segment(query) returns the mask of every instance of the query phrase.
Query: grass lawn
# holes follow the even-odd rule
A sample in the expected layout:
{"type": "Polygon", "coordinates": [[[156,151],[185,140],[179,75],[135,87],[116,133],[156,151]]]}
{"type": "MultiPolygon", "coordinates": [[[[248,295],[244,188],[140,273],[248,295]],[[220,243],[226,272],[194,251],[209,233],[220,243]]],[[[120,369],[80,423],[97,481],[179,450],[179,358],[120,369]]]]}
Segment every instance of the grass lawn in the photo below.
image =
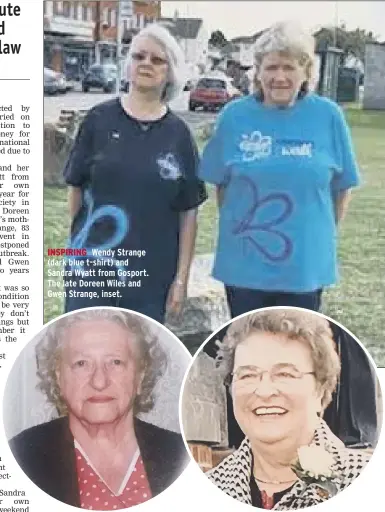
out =
{"type": "MultiPolygon", "coordinates": [[[[385,193],[385,113],[377,112],[365,112],[355,108],[347,108],[346,113],[353,135],[355,146],[362,171],[364,184],[359,190],[355,191],[348,215],[341,227],[339,249],[341,284],[325,292],[323,312],[340,322],[361,340],[369,350],[378,366],[385,366],[385,339],[383,327],[385,323],[385,217],[384,213],[385,193]]],[[[55,188],[45,188],[45,247],[64,247],[68,230],[68,221],[65,189],[55,188]]],[[[199,226],[197,249],[198,254],[208,253],[214,250],[216,238],[216,211],[213,190],[210,188],[210,198],[202,207],[199,216],[199,226]]],[[[62,300],[55,298],[47,298],[47,285],[45,291],[45,322],[63,313],[62,300]]]]}

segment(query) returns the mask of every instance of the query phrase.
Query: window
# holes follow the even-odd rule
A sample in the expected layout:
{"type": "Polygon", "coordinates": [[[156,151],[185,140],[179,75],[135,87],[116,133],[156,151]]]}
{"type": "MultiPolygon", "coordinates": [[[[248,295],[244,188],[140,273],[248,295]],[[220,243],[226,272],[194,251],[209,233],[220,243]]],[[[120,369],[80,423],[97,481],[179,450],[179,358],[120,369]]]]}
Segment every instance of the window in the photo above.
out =
{"type": "Polygon", "coordinates": [[[107,8],[103,8],[102,14],[101,18],[102,24],[108,24],[108,10],[107,8]]]}
{"type": "Polygon", "coordinates": [[[54,14],[61,15],[62,15],[63,11],[63,2],[61,1],[55,1],[54,4],[54,14]]]}
{"type": "Polygon", "coordinates": [[[76,19],[81,20],[82,18],[82,4],[79,2],[77,2],[77,8],[76,6],[77,12],[77,14],[76,19]]]}
{"type": "Polygon", "coordinates": [[[63,16],[69,18],[70,16],[71,9],[71,5],[69,1],[63,1],[63,11],[62,9],[63,16]]]}
{"type": "Polygon", "coordinates": [[[83,3],[82,6],[82,19],[83,21],[87,21],[88,19],[88,9],[87,5],[83,3]]]}
{"type": "Polygon", "coordinates": [[[115,27],[117,24],[117,15],[116,10],[117,9],[113,8],[111,10],[111,17],[110,26],[115,27]]]}
{"type": "Polygon", "coordinates": [[[107,22],[109,27],[113,26],[112,25],[112,11],[114,11],[110,8],[109,7],[107,14],[107,22]]]}
{"type": "Polygon", "coordinates": [[[198,80],[197,88],[209,88],[226,89],[226,82],[223,80],[217,79],[206,78],[198,80]]]}
{"type": "Polygon", "coordinates": [[[96,22],[97,12],[97,7],[93,4],[91,8],[91,14],[90,21],[96,22]]]}

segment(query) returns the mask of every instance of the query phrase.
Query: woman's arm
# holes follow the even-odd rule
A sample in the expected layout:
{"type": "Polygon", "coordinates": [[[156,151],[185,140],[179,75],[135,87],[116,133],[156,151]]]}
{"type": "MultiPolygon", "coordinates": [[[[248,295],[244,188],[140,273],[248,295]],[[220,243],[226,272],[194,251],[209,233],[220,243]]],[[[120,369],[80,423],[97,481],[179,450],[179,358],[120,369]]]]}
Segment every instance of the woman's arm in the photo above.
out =
{"type": "Polygon", "coordinates": [[[360,184],[360,172],[359,167],[353,146],[353,142],[349,126],[346,121],[344,113],[341,107],[337,107],[334,113],[334,120],[335,152],[334,157],[338,165],[339,172],[335,173],[332,182],[332,190],[334,207],[335,219],[337,225],[342,221],[346,213],[351,197],[351,190],[360,184]]]}
{"type": "Polygon", "coordinates": [[[184,300],[187,294],[187,287],[191,264],[194,252],[195,243],[197,228],[197,209],[195,208],[180,213],[179,253],[178,257],[177,272],[174,280],[169,291],[166,308],[168,313],[175,314],[179,314],[182,308],[184,300]]]}
{"type": "Polygon", "coordinates": [[[334,202],[335,219],[337,226],[343,220],[346,214],[351,198],[351,189],[347,189],[339,192],[336,195],[334,202]]]}
{"type": "Polygon", "coordinates": [[[68,195],[67,193],[68,201],[68,206],[70,218],[71,223],[80,209],[82,202],[82,189],[79,187],[72,186],[68,186],[68,195]]]}
{"type": "Polygon", "coordinates": [[[216,193],[217,205],[218,209],[220,209],[223,203],[225,189],[225,185],[221,184],[216,186],[216,193]]]}

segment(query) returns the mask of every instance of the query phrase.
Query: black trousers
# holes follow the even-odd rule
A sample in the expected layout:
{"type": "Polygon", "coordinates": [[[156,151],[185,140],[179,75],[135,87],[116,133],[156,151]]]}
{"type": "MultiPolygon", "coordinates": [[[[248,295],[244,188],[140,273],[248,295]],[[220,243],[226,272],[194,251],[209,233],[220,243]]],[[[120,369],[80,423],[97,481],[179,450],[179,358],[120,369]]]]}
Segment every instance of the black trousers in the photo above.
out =
{"type": "Polygon", "coordinates": [[[225,287],[228,304],[232,318],[253,310],[266,307],[279,306],[284,306],[299,307],[315,311],[319,311],[321,304],[322,289],[317,290],[310,292],[298,293],[282,292],[280,291],[274,292],[235,287],[226,285],[225,287]]]}

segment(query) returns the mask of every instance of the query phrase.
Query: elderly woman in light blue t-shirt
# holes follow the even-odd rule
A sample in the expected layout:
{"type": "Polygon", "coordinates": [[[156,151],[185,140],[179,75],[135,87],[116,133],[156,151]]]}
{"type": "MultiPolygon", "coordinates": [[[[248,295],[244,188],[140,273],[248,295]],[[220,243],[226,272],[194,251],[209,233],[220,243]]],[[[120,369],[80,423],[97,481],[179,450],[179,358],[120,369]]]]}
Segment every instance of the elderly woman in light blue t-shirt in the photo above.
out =
{"type": "Polygon", "coordinates": [[[316,81],[314,45],[314,38],[293,23],[278,23],[268,30],[257,40],[255,47],[255,93],[227,105],[219,117],[215,133],[204,150],[199,177],[216,185],[219,209],[219,236],[213,275],[225,284],[228,302],[233,317],[257,308],[271,306],[295,306],[316,310],[320,308],[322,289],[337,282],[336,227],[346,212],[351,188],[359,184],[359,172],[348,128],[342,112],[337,104],[312,92],[316,81]]]}

